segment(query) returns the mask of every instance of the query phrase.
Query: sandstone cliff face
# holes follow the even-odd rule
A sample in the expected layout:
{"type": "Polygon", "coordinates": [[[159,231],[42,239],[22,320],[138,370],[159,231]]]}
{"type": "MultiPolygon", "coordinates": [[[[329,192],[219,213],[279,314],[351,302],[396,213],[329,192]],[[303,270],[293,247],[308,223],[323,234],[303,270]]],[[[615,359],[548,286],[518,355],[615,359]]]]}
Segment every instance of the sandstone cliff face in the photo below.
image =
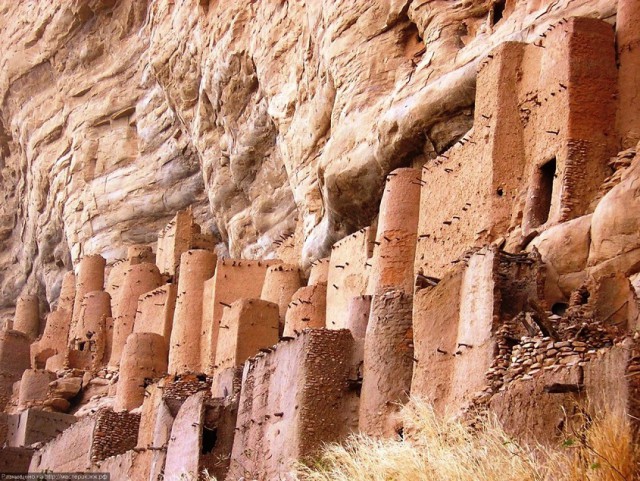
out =
{"type": "Polygon", "coordinates": [[[561,17],[584,15],[608,19],[615,14],[615,3],[607,0],[578,0],[507,2],[506,9],[488,0],[406,0],[333,2],[149,0],[78,0],[71,2],[3,2],[0,11],[0,38],[4,47],[0,60],[0,193],[0,309],[10,309],[19,294],[29,291],[52,303],[58,296],[62,275],[81,255],[100,252],[110,261],[123,256],[126,244],[155,241],[156,233],[179,209],[192,205],[198,221],[225,241],[233,257],[268,257],[275,254],[277,239],[293,233],[293,244],[303,263],[325,256],[333,242],[367,224],[375,217],[386,173],[399,166],[418,165],[444,151],[471,127],[477,61],[498,43],[511,39],[530,41],[561,17]]]}

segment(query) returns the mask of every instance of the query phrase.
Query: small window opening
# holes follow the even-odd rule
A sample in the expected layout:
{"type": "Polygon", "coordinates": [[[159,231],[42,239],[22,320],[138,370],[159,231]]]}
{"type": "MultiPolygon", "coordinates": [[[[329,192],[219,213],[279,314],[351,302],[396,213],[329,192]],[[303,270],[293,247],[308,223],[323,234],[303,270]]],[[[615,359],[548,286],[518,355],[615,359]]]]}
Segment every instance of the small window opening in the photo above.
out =
{"type": "Polygon", "coordinates": [[[534,203],[532,211],[532,223],[534,227],[542,225],[548,221],[550,213],[553,195],[553,191],[556,168],[556,158],[554,157],[539,168],[537,175],[534,197],[534,203]]]}
{"type": "Polygon", "coordinates": [[[493,5],[493,25],[497,24],[503,17],[506,6],[506,0],[497,0],[493,5]]]}
{"type": "Polygon", "coordinates": [[[499,187],[496,192],[498,196],[502,196],[504,195],[504,191],[502,187],[499,187]]]}
{"type": "Polygon", "coordinates": [[[78,350],[80,351],[84,351],[85,349],[85,342],[79,342],[78,345],[78,350]]]}
{"type": "Polygon", "coordinates": [[[217,429],[209,429],[205,427],[203,428],[202,443],[202,449],[201,454],[208,454],[212,452],[215,447],[217,440],[217,429]]]}

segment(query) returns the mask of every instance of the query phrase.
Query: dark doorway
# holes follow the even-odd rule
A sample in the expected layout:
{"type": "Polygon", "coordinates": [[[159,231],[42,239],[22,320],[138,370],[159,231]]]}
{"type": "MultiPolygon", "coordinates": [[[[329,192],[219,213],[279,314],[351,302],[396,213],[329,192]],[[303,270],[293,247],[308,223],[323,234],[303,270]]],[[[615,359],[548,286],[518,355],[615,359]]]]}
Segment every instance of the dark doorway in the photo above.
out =
{"type": "Polygon", "coordinates": [[[217,429],[209,429],[205,427],[203,428],[202,443],[202,447],[201,454],[208,454],[212,452],[215,447],[217,440],[217,429]]]}
{"type": "Polygon", "coordinates": [[[532,205],[531,215],[532,225],[536,227],[546,223],[549,219],[553,195],[554,182],[556,170],[556,158],[554,157],[539,168],[536,177],[536,183],[534,187],[534,205],[532,205]]]}

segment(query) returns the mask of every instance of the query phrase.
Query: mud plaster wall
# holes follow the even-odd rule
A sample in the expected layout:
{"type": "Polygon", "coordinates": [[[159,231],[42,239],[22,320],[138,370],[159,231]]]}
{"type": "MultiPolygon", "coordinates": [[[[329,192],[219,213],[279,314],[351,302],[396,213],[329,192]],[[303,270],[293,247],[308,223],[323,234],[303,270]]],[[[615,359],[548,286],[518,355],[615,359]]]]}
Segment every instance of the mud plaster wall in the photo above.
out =
{"type": "Polygon", "coordinates": [[[52,440],[39,449],[33,457],[29,470],[31,472],[42,472],[46,471],[59,472],[85,471],[91,465],[91,452],[93,441],[94,430],[96,423],[96,416],[88,416],[81,419],[52,440]]]}
{"type": "Polygon", "coordinates": [[[620,68],[618,73],[619,77],[619,108],[617,120],[618,130],[622,138],[622,148],[634,147],[640,139],[640,96],[638,92],[640,81],[640,32],[637,27],[640,22],[640,5],[635,0],[618,0],[618,8],[616,20],[617,45],[620,68]]]}
{"type": "Polygon", "coordinates": [[[457,267],[440,281],[437,286],[417,290],[413,309],[414,321],[415,355],[416,359],[411,387],[412,394],[425,397],[433,402],[437,410],[461,408],[470,395],[484,385],[484,373],[490,367],[494,354],[495,342],[491,339],[494,311],[494,253],[486,250],[471,257],[468,267],[465,263],[457,267]]]}
{"type": "Polygon", "coordinates": [[[221,320],[214,369],[214,383],[219,374],[225,369],[240,366],[250,357],[256,355],[261,348],[267,348],[277,343],[279,339],[279,319],[278,304],[258,299],[241,299],[234,302],[231,307],[225,309],[221,320]]]}
{"type": "Polygon", "coordinates": [[[433,401],[437,410],[455,411],[466,407],[478,392],[486,387],[485,374],[492,365],[497,352],[497,337],[495,332],[499,324],[509,322],[522,311],[527,310],[527,299],[537,300],[542,284],[538,255],[513,255],[504,253],[493,247],[480,250],[458,265],[435,286],[417,290],[414,306],[415,355],[417,359],[412,382],[412,394],[423,396],[433,401]]]}
{"type": "Polygon", "coordinates": [[[508,231],[512,214],[516,220],[524,215],[524,235],[541,224],[546,226],[582,215],[590,209],[588,203],[604,178],[607,158],[614,153],[612,126],[614,110],[615,73],[612,30],[608,24],[593,19],[571,19],[546,33],[545,48],[511,42],[500,45],[481,65],[478,75],[474,129],[443,156],[426,164],[423,170],[419,229],[415,271],[441,278],[452,261],[458,258],[466,249],[493,241],[508,231]],[[548,213],[537,212],[545,202],[540,187],[542,166],[554,158],[557,163],[551,189],[548,213]],[[590,58],[598,58],[592,67],[590,58]]]}
{"type": "Polygon", "coordinates": [[[490,410],[496,413],[507,431],[511,433],[518,432],[519,436],[528,441],[554,438],[558,441],[565,419],[564,408],[570,416],[574,414],[578,401],[584,401],[583,397],[575,393],[551,393],[545,392],[545,387],[554,384],[577,386],[581,384],[581,369],[577,367],[572,367],[553,372],[546,372],[530,381],[522,381],[504,392],[496,394],[491,401],[490,410]]]}
{"type": "Polygon", "coordinates": [[[389,291],[384,293],[374,295],[371,308],[371,314],[364,344],[363,382],[361,392],[359,410],[359,431],[372,436],[393,436],[401,423],[396,415],[401,405],[408,402],[414,362],[412,317],[412,296],[399,291],[389,291]]]}
{"type": "Polygon", "coordinates": [[[202,428],[204,412],[204,400],[207,393],[201,392],[189,397],[183,404],[174,421],[168,445],[164,474],[166,479],[178,479],[185,475],[197,475],[199,471],[200,456],[202,437],[202,428]]]}
{"type": "Polygon", "coordinates": [[[373,250],[373,230],[368,227],[340,240],[333,245],[331,253],[327,277],[327,285],[333,287],[327,290],[326,309],[326,327],[330,329],[343,329],[347,327],[346,313],[351,298],[365,294],[369,280],[370,260],[373,250]]]}
{"type": "Polygon", "coordinates": [[[609,24],[595,19],[574,18],[549,30],[546,37],[539,42],[543,49],[529,43],[525,48],[525,54],[522,65],[523,80],[517,93],[524,128],[523,133],[529,190],[524,214],[523,227],[525,234],[539,223],[546,225],[569,220],[593,211],[592,202],[608,172],[606,160],[617,152],[615,130],[617,68],[615,55],[613,30],[609,24]],[[554,156],[557,161],[551,204],[547,222],[531,223],[530,204],[538,202],[534,195],[537,189],[533,184],[542,165],[554,156]],[[526,103],[530,111],[522,111],[526,103]],[[538,79],[537,85],[532,85],[533,79],[538,79]]]}
{"type": "Polygon", "coordinates": [[[182,253],[190,249],[191,239],[193,235],[194,225],[194,221],[192,213],[189,209],[183,211],[179,211],[176,215],[158,235],[156,261],[161,273],[166,273],[170,275],[177,274],[182,253]]]}
{"type": "Polygon", "coordinates": [[[236,430],[228,479],[237,479],[242,476],[264,480],[278,479],[281,475],[285,480],[292,467],[293,460],[315,453],[322,443],[342,440],[357,424],[357,398],[355,392],[350,390],[348,381],[353,363],[354,342],[348,330],[322,330],[307,330],[294,340],[278,344],[274,352],[256,357],[245,364],[236,430]]]}
{"type": "Polygon", "coordinates": [[[368,326],[372,300],[372,296],[368,295],[360,296],[351,298],[348,304],[347,317],[347,323],[346,328],[350,330],[355,339],[365,339],[367,327],[368,326]]]}
{"type": "Polygon", "coordinates": [[[518,64],[522,46],[518,44],[508,44],[500,47],[484,65],[478,74],[476,99],[477,104],[473,131],[443,155],[423,168],[418,235],[414,272],[440,278],[452,267],[451,263],[470,247],[491,241],[508,227],[509,212],[518,194],[522,176],[523,150],[519,133],[514,126],[518,125],[517,112],[512,92],[516,89],[516,74],[509,69],[510,65],[518,64]],[[499,143],[501,128],[508,131],[511,141],[499,143]],[[494,150],[500,150],[500,154],[494,162],[494,150]]]}
{"type": "Polygon", "coordinates": [[[176,215],[158,235],[156,258],[156,262],[162,274],[167,274],[171,276],[178,276],[182,253],[192,249],[214,250],[215,240],[212,235],[201,233],[201,227],[195,221],[191,209],[186,209],[178,212],[176,215]]]}
{"type": "Polygon", "coordinates": [[[420,203],[419,203],[421,182],[419,169],[402,168],[395,170],[388,175],[385,185],[380,206],[380,211],[371,264],[372,265],[366,294],[372,294],[381,293],[389,289],[400,289],[408,293],[413,292],[414,278],[412,272],[412,267],[414,262],[420,203]]]}
{"type": "Polygon", "coordinates": [[[158,478],[149,478],[151,459],[154,453],[150,451],[143,451],[139,452],[131,450],[124,453],[113,456],[94,464],[87,472],[105,473],[109,473],[112,480],[135,480],[156,479],[158,478]]]}
{"type": "Polygon", "coordinates": [[[48,412],[37,409],[29,409],[19,414],[11,416],[15,419],[14,424],[14,429],[10,432],[8,444],[15,447],[24,446],[28,446],[37,442],[46,442],[53,438],[70,426],[79,420],[75,416],[59,413],[48,412]]]}
{"type": "Polygon", "coordinates": [[[20,379],[24,371],[30,367],[30,347],[29,340],[25,334],[21,332],[11,330],[9,331],[0,331],[0,407],[4,408],[11,396],[13,383],[20,379]]]}
{"type": "Polygon", "coordinates": [[[23,474],[29,472],[29,467],[34,451],[33,449],[26,448],[6,447],[0,450],[0,472],[15,474],[23,474]]]}
{"type": "Polygon", "coordinates": [[[172,284],[166,284],[158,288],[144,294],[139,297],[137,310],[134,328],[134,332],[149,332],[158,334],[164,337],[167,342],[169,342],[172,328],[177,292],[176,287],[172,284]]]}
{"type": "Polygon", "coordinates": [[[142,408],[140,426],[138,435],[137,448],[142,449],[152,447],[161,448],[166,447],[168,441],[169,441],[171,429],[174,418],[169,408],[164,400],[164,383],[161,381],[148,387],[147,390],[149,394],[145,397],[142,408]]]}
{"type": "Polygon", "coordinates": [[[259,299],[262,291],[267,270],[272,265],[280,264],[280,260],[262,261],[251,261],[235,259],[218,260],[213,280],[207,283],[205,297],[207,304],[203,305],[203,319],[201,352],[202,350],[202,368],[208,374],[212,373],[216,355],[215,351],[217,344],[219,327],[225,305],[230,305],[237,300],[243,298],[259,299]]]}
{"type": "Polygon", "coordinates": [[[154,431],[157,420],[161,415],[163,400],[163,384],[161,380],[147,387],[147,393],[144,398],[142,406],[140,423],[136,448],[143,449],[153,445],[154,431]]]}
{"type": "Polygon", "coordinates": [[[25,407],[33,403],[41,402],[45,400],[49,392],[49,383],[56,379],[56,374],[47,370],[35,369],[29,369],[24,371],[20,384],[19,401],[19,407],[25,407]]]}
{"type": "MultiPolygon", "coordinates": [[[[293,336],[301,332],[305,329],[317,329],[326,327],[326,304],[327,294],[329,287],[326,283],[319,283],[300,288],[293,296],[285,317],[285,323],[283,335],[287,337],[293,336]]],[[[337,286],[332,285],[331,289],[338,290],[337,286]]]]}
{"type": "MultiPolygon", "coordinates": [[[[228,368],[221,371],[218,375],[214,382],[212,382],[212,387],[211,391],[213,398],[235,398],[239,395],[242,381],[242,375],[244,366],[243,364],[237,367],[228,368]]],[[[267,348],[260,352],[262,352],[270,350],[267,348]]]]}

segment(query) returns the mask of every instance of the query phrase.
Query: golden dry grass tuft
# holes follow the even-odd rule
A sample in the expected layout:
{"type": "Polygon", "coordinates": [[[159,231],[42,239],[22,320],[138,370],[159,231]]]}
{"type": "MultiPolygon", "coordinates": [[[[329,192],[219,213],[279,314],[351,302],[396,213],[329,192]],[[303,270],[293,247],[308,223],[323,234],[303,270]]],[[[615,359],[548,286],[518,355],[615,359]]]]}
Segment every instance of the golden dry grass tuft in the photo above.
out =
{"type": "Polygon", "coordinates": [[[579,430],[568,432],[564,442],[555,449],[531,448],[520,444],[506,434],[494,418],[486,417],[479,428],[471,429],[466,425],[453,419],[440,419],[427,403],[415,399],[403,409],[404,425],[407,439],[379,440],[357,434],[342,444],[327,445],[320,456],[299,467],[298,476],[301,481],[546,481],[630,481],[638,479],[639,448],[633,443],[631,427],[627,416],[605,413],[594,418],[586,416],[579,430]]]}

